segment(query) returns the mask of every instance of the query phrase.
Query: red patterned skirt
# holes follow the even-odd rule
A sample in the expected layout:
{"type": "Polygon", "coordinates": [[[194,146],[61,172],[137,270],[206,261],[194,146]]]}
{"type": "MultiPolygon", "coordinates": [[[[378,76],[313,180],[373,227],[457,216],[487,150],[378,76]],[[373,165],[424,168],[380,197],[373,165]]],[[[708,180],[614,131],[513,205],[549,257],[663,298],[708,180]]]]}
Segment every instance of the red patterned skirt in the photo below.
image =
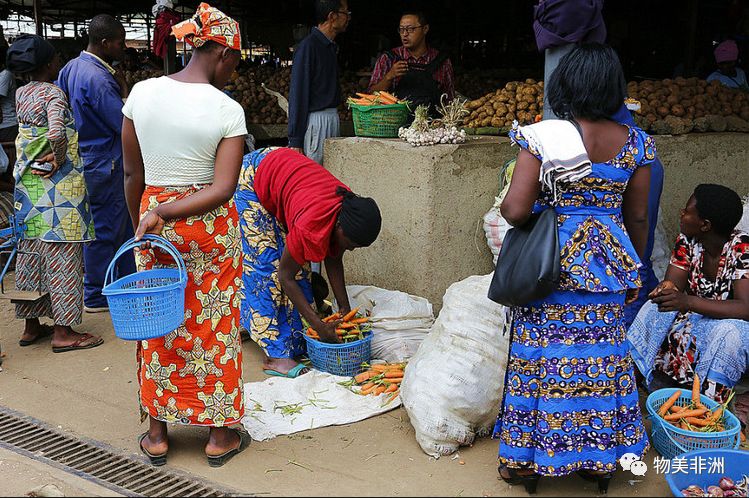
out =
{"type": "MultiPolygon", "coordinates": [[[[232,199],[228,203],[204,215],[168,222],[161,235],[171,242],[181,254],[187,267],[188,277],[185,300],[185,324],[165,337],[139,342],[137,354],[142,418],[149,416],[162,421],[190,425],[222,427],[238,423],[244,414],[241,342],[239,332],[239,294],[242,275],[238,215],[232,199]]],[[[199,187],[147,187],[141,200],[141,214],[159,205],[180,200],[203,188],[199,187]]],[[[162,266],[174,266],[171,258],[161,251],[147,250],[138,252],[137,261],[139,270],[162,266]]]]}

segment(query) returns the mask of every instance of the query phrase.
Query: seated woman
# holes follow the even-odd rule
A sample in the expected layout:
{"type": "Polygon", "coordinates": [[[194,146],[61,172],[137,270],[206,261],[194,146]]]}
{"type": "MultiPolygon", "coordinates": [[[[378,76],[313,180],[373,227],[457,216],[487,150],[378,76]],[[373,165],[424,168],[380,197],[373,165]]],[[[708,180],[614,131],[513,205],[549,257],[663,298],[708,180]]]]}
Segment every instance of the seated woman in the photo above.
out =
{"type": "Polygon", "coordinates": [[[690,386],[696,373],[701,381],[702,393],[719,402],[725,402],[736,384],[746,372],[749,364],[749,254],[749,234],[734,230],[742,217],[742,203],[737,193],[720,185],[704,184],[698,186],[681,213],[680,232],[665,278],[650,295],[651,300],[643,306],[628,333],[633,358],[649,387],[653,387],[654,376],[665,377],[667,382],[690,386]]]}

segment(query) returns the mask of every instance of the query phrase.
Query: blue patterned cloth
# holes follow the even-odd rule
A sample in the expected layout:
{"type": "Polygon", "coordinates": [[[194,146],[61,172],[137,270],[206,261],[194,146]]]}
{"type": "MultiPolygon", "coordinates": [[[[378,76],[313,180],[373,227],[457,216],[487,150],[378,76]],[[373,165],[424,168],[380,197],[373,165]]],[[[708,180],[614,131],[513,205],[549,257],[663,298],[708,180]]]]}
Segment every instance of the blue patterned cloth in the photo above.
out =
{"type": "MultiPolygon", "coordinates": [[[[273,148],[258,149],[244,157],[237,190],[235,194],[235,202],[239,213],[243,255],[243,285],[240,308],[241,324],[249,332],[251,337],[270,358],[295,358],[305,353],[304,328],[300,315],[281,287],[278,276],[279,261],[284,250],[286,233],[281,225],[261,204],[254,189],[254,177],[263,159],[273,148]]],[[[309,303],[314,302],[308,267],[303,267],[296,279],[309,303]]]]}
{"type": "Polygon", "coordinates": [[[649,385],[653,378],[657,356],[668,335],[683,331],[694,337],[697,354],[695,372],[702,381],[711,381],[730,388],[737,384],[749,367],[749,321],[734,319],[715,319],[691,312],[681,316],[676,312],[659,312],[656,304],[649,300],[643,307],[628,332],[627,336],[632,348],[631,353],[636,365],[649,385]]]}
{"type": "MultiPolygon", "coordinates": [[[[493,435],[500,440],[499,463],[512,468],[529,468],[542,475],[554,476],[565,475],[578,470],[615,471],[618,459],[626,453],[644,454],[649,446],[639,407],[632,359],[629,354],[624,323],[624,303],[626,290],[640,286],[639,260],[624,227],[621,211],[623,195],[630,178],[637,168],[655,160],[655,148],[652,139],[639,129],[630,126],[628,139],[620,154],[607,163],[593,163],[591,174],[577,182],[557,185],[558,200],[553,204],[558,214],[561,264],[560,287],[550,296],[522,307],[512,308],[512,338],[502,407],[493,435]]],[[[518,129],[509,133],[513,141],[540,158],[518,129]]],[[[533,209],[537,212],[552,206],[549,194],[544,191],[533,209]]]]}

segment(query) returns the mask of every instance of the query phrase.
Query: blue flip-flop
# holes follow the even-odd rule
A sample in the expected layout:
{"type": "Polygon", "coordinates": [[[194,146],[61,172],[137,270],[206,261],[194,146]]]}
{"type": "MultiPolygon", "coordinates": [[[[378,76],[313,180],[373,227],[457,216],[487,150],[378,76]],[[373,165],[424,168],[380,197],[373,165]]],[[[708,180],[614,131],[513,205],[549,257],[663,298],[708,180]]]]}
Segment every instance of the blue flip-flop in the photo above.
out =
{"type": "Polygon", "coordinates": [[[285,374],[274,370],[262,370],[266,375],[278,377],[292,378],[296,378],[311,371],[308,367],[302,364],[298,364],[298,365],[294,367],[285,374]]]}

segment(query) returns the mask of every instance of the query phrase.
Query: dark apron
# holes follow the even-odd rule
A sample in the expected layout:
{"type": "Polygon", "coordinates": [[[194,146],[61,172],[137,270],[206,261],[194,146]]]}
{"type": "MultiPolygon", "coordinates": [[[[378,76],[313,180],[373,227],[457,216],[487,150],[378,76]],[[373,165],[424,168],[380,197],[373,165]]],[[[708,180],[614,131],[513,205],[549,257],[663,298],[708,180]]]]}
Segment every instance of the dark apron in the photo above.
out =
{"type": "MultiPolygon", "coordinates": [[[[401,77],[397,85],[393,88],[393,92],[401,99],[405,99],[411,102],[412,113],[418,105],[427,105],[430,109],[430,115],[434,115],[439,104],[442,93],[437,82],[434,78],[435,73],[448,57],[447,54],[440,53],[434,60],[426,64],[412,63],[408,62],[408,71],[405,75],[401,77]]],[[[385,53],[393,63],[404,60],[391,51],[385,53]]]]}

